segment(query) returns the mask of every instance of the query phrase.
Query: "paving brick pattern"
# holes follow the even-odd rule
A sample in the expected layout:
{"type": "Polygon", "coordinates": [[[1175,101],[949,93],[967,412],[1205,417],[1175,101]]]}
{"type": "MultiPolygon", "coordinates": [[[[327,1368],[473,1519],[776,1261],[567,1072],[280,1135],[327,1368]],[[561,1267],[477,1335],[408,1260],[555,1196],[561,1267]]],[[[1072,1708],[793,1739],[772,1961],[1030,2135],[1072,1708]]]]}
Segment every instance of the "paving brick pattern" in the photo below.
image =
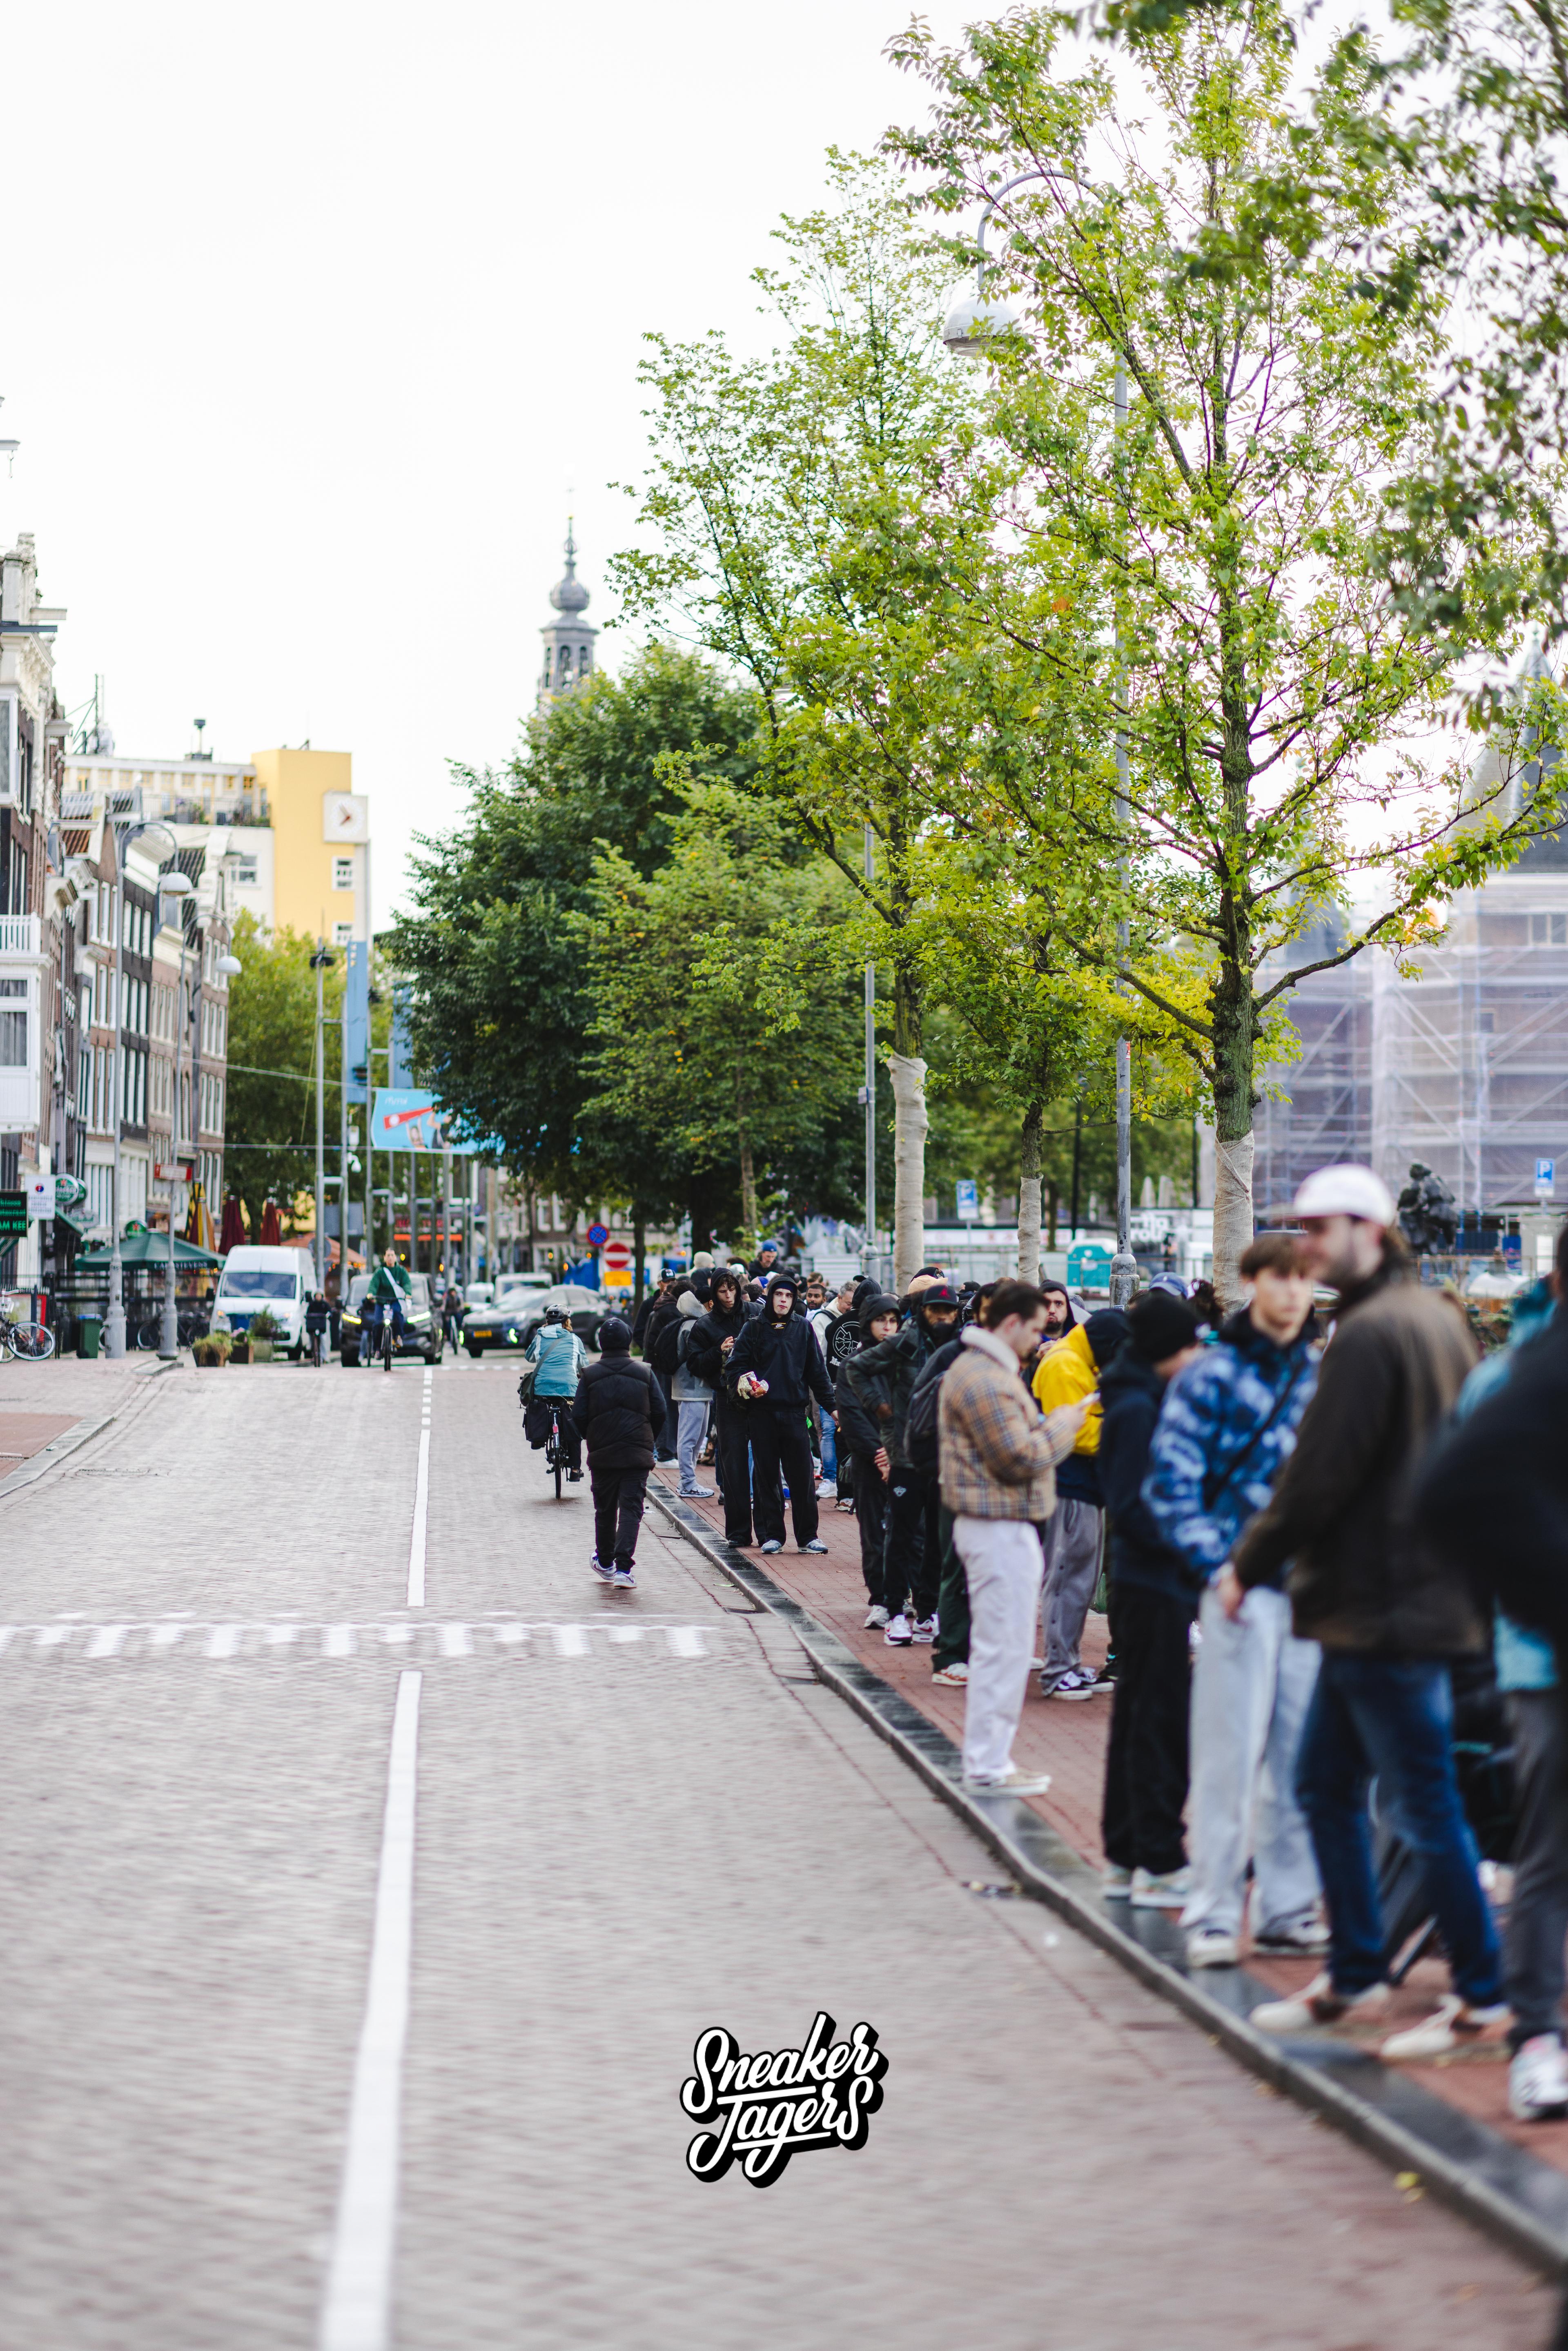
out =
{"type": "Polygon", "coordinates": [[[1249,2078],[1103,1955],[996,1884],[994,1861],[865,1726],[811,1679],[795,1642],[680,1540],[645,1530],[634,1593],[608,1592],[589,1576],[586,1487],[557,1503],[521,1437],[508,1370],[459,1362],[434,1377],[426,1625],[406,1641],[261,1640],[266,1627],[413,1624],[402,1607],[422,1378],[327,1372],[167,1375],[131,1420],[0,1506],[5,1619],[28,1633],[0,1663],[0,2342],[21,2351],[277,2351],[313,2344],[363,1993],[393,1690],[412,1654],[423,1665],[413,1981],[394,2342],[404,2351],[528,2346],[788,2351],[855,2339],[926,2351],[974,2341],[992,2351],[1424,2351],[1434,2343],[1536,2351],[1551,2329],[1550,2296],[1516,2263],[1249,2078]],[[798,2041],[817,2008],[876,2025],[891,2067],[865,2149],[799,2158],[774,2189],[692,2180],[677,2095],[698,2031],[722,2022],[754,2049],[798,2041]],[[437,1627],[583,1626],[583,1646],[484,1638],[449,1648],[437,1627]],[[188,1624],[177,1643],[89,1656],[96,1627],[188,1624]],[[245,1625],[259,1637],[209,1656],[211,1627],[245,1625]],[[672,1650],[669,1628],[701,1630],[697,1653],[672,1650]]]}

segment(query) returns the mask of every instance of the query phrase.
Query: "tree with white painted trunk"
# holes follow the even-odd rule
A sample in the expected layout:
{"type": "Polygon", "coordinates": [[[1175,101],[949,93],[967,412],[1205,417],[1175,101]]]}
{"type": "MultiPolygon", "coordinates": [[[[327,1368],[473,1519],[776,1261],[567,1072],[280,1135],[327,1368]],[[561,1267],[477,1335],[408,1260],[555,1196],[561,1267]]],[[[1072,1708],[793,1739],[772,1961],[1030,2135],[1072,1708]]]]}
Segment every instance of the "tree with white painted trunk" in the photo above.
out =
{"type": "Polygon", "coordinates": [[[1012,461],[976,447],[980,386],[951,365],[937,336],[947,276],[913,225],[914,204],[887,167],[832,158],[840,209],[782,225],[783,267],[756,276],[784,335],[765,359],[738,360],[716,333],[683,347],[656,337],[643,379],[653,394],[651,469],[641,504],[642,546],[617,558],[613,576],[628,612],[677,627],[749,679],[763,707],[761,789],[775,793],[808,841],[836,866],[859,902],[861,950],[879,969],[895,1116],[894,1265],[902,1280],[924,1257],[925,1109],[923,1029],[931,977],[920,940],[925,834],[942,807],[932,666],[951,633],[950,587],[997,511],[995,465],[1012,461]],[[862,841],[868,824],[875,839],[874,872],[865,874],[862,841]]]}
{"type": "MultiPolygon", "coordinates": [[[[1302,173],[1301,148],[1319,135],[1288,119],[1292,36],[1273,2],[1219,4],[1142,37],[1124,75],[1063,69],[1060,14],[1019,8],[946,51],[917,23],[894,50],[936,93],[932,122],[887,143],[928,181],[937,210],[965,215],[1020,173],[992,220],[993,290],[1019,299],[1022,322],[989,352],[990,431],[1016,453],[1020,483],[967,592],[974,623],[1082,694],[1084,772],[1099,780],[1065,811],[1108,912],[1129,925],[1124,953],[1084,932],[1081,952],[1156,1010],[1199,1072],[1217,1125],[1215,1278],[1222,1301],[1238,1296],[1239,1256],[1252,1232],[1251,1160],[1257,1069],[1298,978],[1375,945],[1401,950],[1429,933],[1450,893],[1506,862],[1552,808],[1520,783],[1520,729],[1556,720],[1520,707],[1496,787],[1477,798],[1459,759],[1439,773],[1416,749],[1444,720],[1468,661],[1504,653],[1496,580],[1527,550],[1490,546],[1489,599],[1468,603],[1461,580],[1442,637],[1420,636],[1374,568],[1385,481],[1417,472],[1433,441],[1426,393],[1439,356],[1441,309],[1416,277],[1404,308],[1365,299],[1360,261],[1370,234],[1396,253],[1411,193],[1395,158],[1340,150],[1334,172],[1302,173]],[[1349,915],[1341,952],[1291,967],[1290,948],[1332,904],[1349,915]],[[1103,773],[1119,725],[1129,746],[1125,812],[1108,810],[1103,773]],[[1270,191],[1306,181],[1313,199],[1282,207],[1270,191]],[[1115,423],[1116,382],[1129,390],[1125,424],[1115,423]],[[1102,623],[1098,641],[1071,619],[1087,611],[1102,623]]],[[[1053,774],[1034,787],[1020,758],[1010,786],[1016,817],[1060,841],[1064,807],[1053,774]]]]}

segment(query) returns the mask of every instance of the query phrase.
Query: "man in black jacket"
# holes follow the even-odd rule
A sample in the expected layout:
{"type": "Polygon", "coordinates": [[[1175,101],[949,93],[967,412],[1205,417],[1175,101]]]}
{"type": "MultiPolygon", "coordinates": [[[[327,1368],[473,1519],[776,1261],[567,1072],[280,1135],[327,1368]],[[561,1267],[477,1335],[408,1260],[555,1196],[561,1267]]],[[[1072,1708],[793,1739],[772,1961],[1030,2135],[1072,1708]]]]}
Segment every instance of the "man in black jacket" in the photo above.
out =
{"type": "MultiPolygon", "coordinates": [[[[867,1629],[886,1629],[890,1614],[883,1600],[885,1542],[886,1491],[890,1467],[883,1427],[846,1374],[853,1357],[845,1355],[835,1387],[841,1460],[852,1463],[852,1481],[863,1577],[868,1597],[867,1629]]],[[[900,1316],[899,1301],[872,1286],[863,1299],[857,1322],[862,1346],[871,1348],[897,1332],[900,1316]]]]}
{"type": "Polygon", "coordinates": [[[797,1544],[804,1552],[825,1552],[827,1546],[819,1540],[815,1474],[806,1416],[808,1398],[814,1395],[826,1412],[834,1410],[834,1396],[816,1334],[799,1309],[799,1286],[795,1276],[779,1273],[768,1281],[761,1314],[745,1324],[729,1355],[725,1374],[725,1386],[744,1410],[755,1463],[753,1503],[763,1552],[777,1552],[783,1548],[784,1522],[778,1480],[780,1471],[788,1485],[797,1544]]]}
{"type": "Polygon", "coordinates": [[[1180,1910],[1188,1894],[1182,1823],[1187,1791],[1190,1633],[1202,1581],[1166,1540],[1141,1496],[1151,1444],[1168,1382],[1200,1353],[1197,1318],[1168,1292],[1150,1290],[1127,1309],[1128,1339],[1100,1377],[1103,1411],[1098,1456],[1101,1483],[1109,1521],[1109,1570],[1113,1596],[1118,1667],[1107,1756],[1103,1819],[1106,1896],[1148,1907],[1180,1910]]]}
{"type": "Polygon", "coordinates": [[[1229,1614],[1238,1614],[1246,1590],[1291,1561],[1287,1584],[1295,1635],[1322,1644],[1322,1667],[1299,1751],[1298,1794],[1310,1826],[1331,1920],[1330,1969],[1296,1999],[1267,2002],[1250,2015],[1255,2028],[1289,2032],[1344,2018],[1371,2022],[1389,2005],[1386,1957],[1368,1819],[1369,1783],[1377,1778],[1380,1811],[1420,1860],[1455,1983],[1436,2018],[1384,2043],[1385,2059],[1427,2059],[1501,2032],[1506,2022],[1498,1935],[1478,1878],[1478,1853],[1458,1799],[1452,1753],[1452,1662],[1484,1648],[1489,1633],[1463,1571],[1425,1543],[1412,1522],[1413,1489],[1434,1435],[1448,1419],[1475,1356],[1461,1314],[1435,1290],[1412,1279],[1391,1196],[1372,1170],[1345,1165],[1309,1176],[1294,1201],[1309,1270],[1338,1292],[1338,1311],[1313,1396],[1270,1501],[1243,1531],[1216,1592],[1229,1614]]]}
{"type": "Polygon", "coordinates": [[[926,1541],[927,1508],[935,1517],[936,1480],[911,1462],[906,1438],[908,1414],[916,1379],[932,1352],[957,1335],[959,1311],[958,1295],[943,1281],[915,1276],[921,1287],[910,1293],[908,1318],[894,1336],[858,1353],[845,1368],[843,1384],[882,1425],[889,1468],[882,1601],[889,1614],[883,1640],[891,1646],[935,1641],[940,1573],[935,1542],[926,1541]]]}
{"type": "Polygon", "coordinates": [[[612,1315],[599,1327],[599,1357],[583,1367],[570,1415],[587,1446],[595,1523],[594,1573],[617,1587],[632,1587],[636,1534],[643,1513],[647,1480],[654,1460],[655,1434],[662,1422],[665,1405],[657,1380],[648,1364],[632,1358],[630,1330],[624,1321],[612,1315]]]}
{"type": "Polygon", "coordinates": [[[716,1480],[724,1502],[727,1540],[737,1546],[748,1547],[752,1541],[752,1512],[747,1413],[729,1392],[725,1377],[728,1359],[749,1317],[739,1278],[727,1267],[714,1275],[710,1311],[696,1324],[688,1342],[688,1367],[713,1393],[715,1400],[714,1447],[716,1480]]]}

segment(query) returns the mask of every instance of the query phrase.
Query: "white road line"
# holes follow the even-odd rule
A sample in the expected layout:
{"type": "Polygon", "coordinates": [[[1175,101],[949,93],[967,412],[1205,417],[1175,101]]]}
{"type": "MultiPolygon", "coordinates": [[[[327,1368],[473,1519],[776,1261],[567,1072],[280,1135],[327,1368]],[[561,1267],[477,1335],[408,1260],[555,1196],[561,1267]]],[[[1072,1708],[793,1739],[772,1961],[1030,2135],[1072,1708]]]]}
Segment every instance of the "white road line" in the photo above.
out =
{"type": "Polygon", "coordinates": [[[577,1624],[558,1624],[551,1626],[556,1650],[560,1656],[587,1655],[589,1646],[586,1628],[577,1624]]]}
{"type": "Polygon", "coordinates": [[[102,1626],[95,1630],[86,1653],[88,1658],[106,1658],[115,1656],[120,1651],[130,1628],[124,1625],[102,1626]]]}
{"type": "Polygon", "coordinates": [[[391,2340],[391,2309],[400,2158],[402,2069],[409,2010],[419,1708],[422,1676],[417,1669],[400,1674],[392,1731],[366,2004],[355,2066],[343,2175],[319,2336],[319,2351],[385,2351],[391,2340]]]}
{"type": "Polygon", "coordinates": [[[428,1366],[423,1374],[421,1425],[415,1493],[408,1568],[406,1604],[411,1607],[425,1605],[425,1566],[429,1472],[430,1425],[433,1372],[428,1366]]]}

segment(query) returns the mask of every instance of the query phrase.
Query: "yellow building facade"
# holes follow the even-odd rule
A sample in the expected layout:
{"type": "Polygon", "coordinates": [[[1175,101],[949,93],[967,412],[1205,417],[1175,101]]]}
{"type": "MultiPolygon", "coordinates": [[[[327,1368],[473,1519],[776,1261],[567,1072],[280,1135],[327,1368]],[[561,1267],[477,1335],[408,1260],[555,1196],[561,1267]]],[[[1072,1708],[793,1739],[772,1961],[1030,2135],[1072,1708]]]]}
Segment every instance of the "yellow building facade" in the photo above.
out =
{"type": "Polygon", "coordinates": [[[368,937],[370,916],[370,851],[368,799],[353,790],[351,753],[279,747],[254,752],[252,763],[257,785],[264,790],[273,840],[273,922],[277,925],[341,945],[350,937],[368,937]]]}

